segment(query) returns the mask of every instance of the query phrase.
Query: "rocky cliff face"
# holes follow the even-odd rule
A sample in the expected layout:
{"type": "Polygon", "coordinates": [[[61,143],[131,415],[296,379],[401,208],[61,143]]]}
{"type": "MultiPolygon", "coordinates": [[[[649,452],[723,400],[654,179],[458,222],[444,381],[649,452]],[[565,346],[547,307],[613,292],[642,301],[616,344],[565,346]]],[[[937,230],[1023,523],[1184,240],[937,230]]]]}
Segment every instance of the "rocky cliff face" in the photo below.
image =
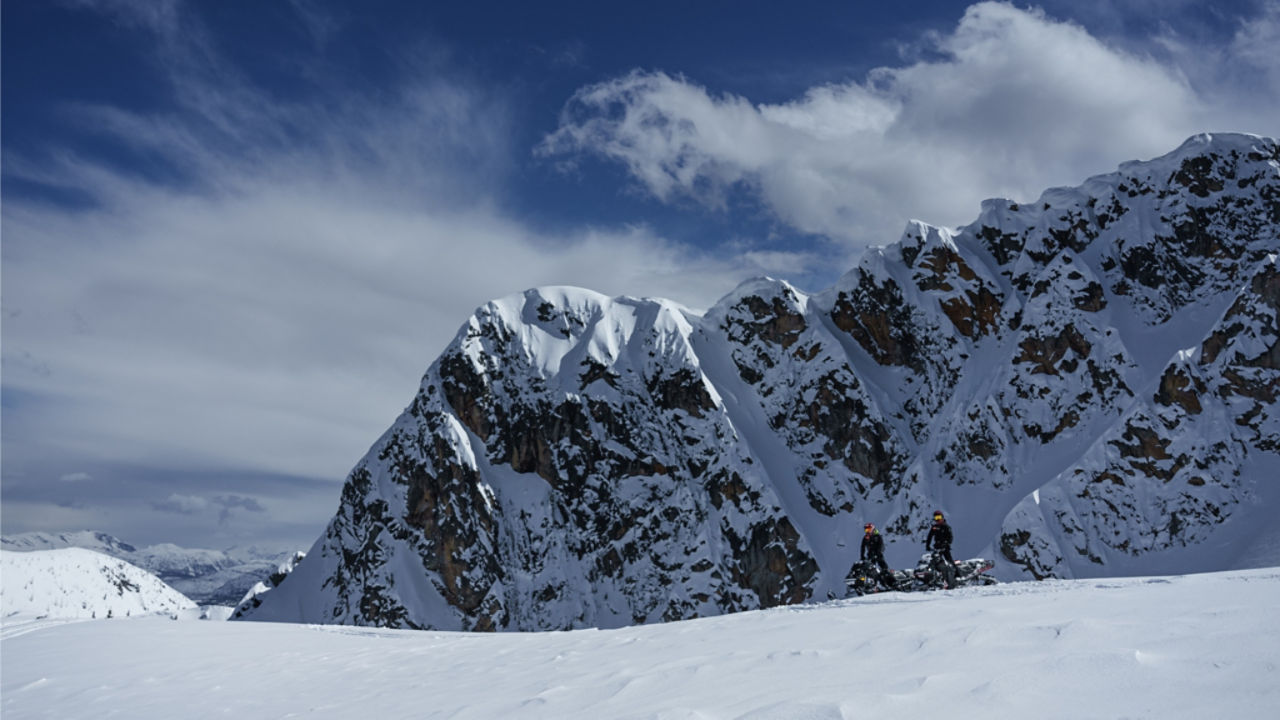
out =
{"type": "Polygon", "coordinates": [[[895,565],[914,561],[932,508],[947,510],[957,531],[957,553],[995,555],[1006,578],[1229,568],[1255,545],[1263,513],[1275,509],[1274,471],[1280,468],[1280,321],[1280,148],[1270,139],[1230,135],[1195,137],[1167,157],[1127,165],[1075,188],[1050,190],[1032,205],[988,200],[976,222],[955,232],[912,222],[899,243],[871,253],[830,290],[811,297],[778,280],[747,281],[702,316],[665,301],[615,298],[564,287],[534,290],[482,306],[428,371],[412,404],[349,475],[338,514],[297,570],[250,614],[250,618],[470,630],[573,628],[673,620],[806,601],[836,588],[856,553],[863,521],[881,524],[895,565]]]}

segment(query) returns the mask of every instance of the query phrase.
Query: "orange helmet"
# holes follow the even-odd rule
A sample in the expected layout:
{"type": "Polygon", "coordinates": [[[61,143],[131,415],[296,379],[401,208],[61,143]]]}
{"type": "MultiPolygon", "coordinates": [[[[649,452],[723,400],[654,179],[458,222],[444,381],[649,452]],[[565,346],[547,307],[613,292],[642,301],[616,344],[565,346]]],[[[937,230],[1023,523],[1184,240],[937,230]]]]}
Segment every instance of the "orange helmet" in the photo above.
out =
{"type": "Polygon", "coordinates": [[[873,523],[866,523],[863,530],[867,533],[872,533],[876,531],[876,529],[873,523]]]}

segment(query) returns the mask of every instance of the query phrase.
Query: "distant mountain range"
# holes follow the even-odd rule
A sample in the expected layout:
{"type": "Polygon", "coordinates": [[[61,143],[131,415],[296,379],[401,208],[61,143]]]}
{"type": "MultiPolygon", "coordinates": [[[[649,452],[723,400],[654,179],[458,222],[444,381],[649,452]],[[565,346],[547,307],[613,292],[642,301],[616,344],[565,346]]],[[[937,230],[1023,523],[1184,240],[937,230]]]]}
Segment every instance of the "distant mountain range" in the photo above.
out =
{"type": "Polygon", "coordinates": [[[201,605],[236,606],[254,585],[267,579],[292,554],[262,551],[255,548],[232,548],[225,551],[183,548],[172,544],[162,544],[138,548],[102,532],[83,531],[63,533],[34,532],[0,537],[0,549],[18,552],[26,552],[66,548],[83,548],[124,560],[155,575],[164,582],[201,605]]]}
{"type": "Polygon", "coordinates": [[[912,221],[897,244],[871,251],[831,289],[812,295],[768,277],[744,283],[703,315],[662,299],[612,298],[576,288],[540,288],[481,306],[425,374],[416,398],[350,473],[337,514],[298,568],[246,615],[251,619],[473,630],[541,630],[667,621],[807,601],[841,589],[866,521],[881,526],[894,565],[915,564],[934,508],[946,512],[957,535],[956,554],[992,556],[1003,579],[1189,572],[1279,563],[1280,448],[1280,151],[1275,140],[1247,135],[1200,135],[1157,160],[1127,163],[1078,187],[1049,189],[1033,203],[987,200],[976,221],[955,231],[912,221]]]}

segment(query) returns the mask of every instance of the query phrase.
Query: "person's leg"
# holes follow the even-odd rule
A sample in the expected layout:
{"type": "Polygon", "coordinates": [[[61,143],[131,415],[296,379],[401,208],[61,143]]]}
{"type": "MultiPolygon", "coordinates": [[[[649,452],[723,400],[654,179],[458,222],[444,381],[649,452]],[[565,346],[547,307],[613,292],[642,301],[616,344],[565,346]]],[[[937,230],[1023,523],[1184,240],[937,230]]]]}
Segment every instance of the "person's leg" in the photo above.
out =
{"type": "Polygon", "coordinates": [[[882,582],[886,587],[895,588],[896,586],[896,579],[892,571],[885,560],[882,553],[877,559],[882,572],[881,574],[882,582]]]}

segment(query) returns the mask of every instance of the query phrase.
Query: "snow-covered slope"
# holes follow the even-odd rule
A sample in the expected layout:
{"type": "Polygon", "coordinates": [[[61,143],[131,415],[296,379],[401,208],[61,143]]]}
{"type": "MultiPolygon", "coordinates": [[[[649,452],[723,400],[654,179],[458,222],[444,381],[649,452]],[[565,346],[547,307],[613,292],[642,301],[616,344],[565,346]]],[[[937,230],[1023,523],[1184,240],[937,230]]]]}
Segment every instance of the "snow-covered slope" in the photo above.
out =
{"type": "Polygon", "coordinates": [[[645,627],[549,633],[473,634],[259,623],[200,623],[151,619],[84,623],[34,630],[6,626],[0,652],[0,709],[6,720],[40,717],[99,718],[109,711],[129,719],[214,717],[625,719],[669,718],[822,719],[939,717],[957,720],[1003,718],[1269,718],[1280,703],[1280,614],[1274,611],[1280,591],[1280,571],[1273,569],[1180,577],[1022,583],[917,595],[884,594],[823,605],[789,607],[645,627]]]}
{"type": "Polygon", "coordinates": [[[898,243],[869,254],[831,289],[812,296],[771,278],[747,281],[702,316],[664,300],[608,297],[577,288],[540,288],[481,307],[427,372],[414,401],[350,473],[338,513],[300,566],[248,618],[444,629],[553,629],[658,622],[802,602],[841,590],[865,521],[882,526],[891,564],[907,565],[918,556],[932,508],[946,510],[957,532],[956,554],[994,556],[1001,577],[1076,577],[1218,569],[1280,563],[1277,538],[1262,531],[1277,510],[1279,352],[1280,148],[1274,140],[1244,135],[1204,135],[1165,156],[1046,193],[1033,204],[988,200],[975,223],[954,231],[912,222],[898,243]]]}
{"type": "Polygon", "coordinates": [[[296,568],[305,558],[305,553],[299,551],[295,553],[284,562],[279,565],[273,573],[248,589],[245,594],[230,610],[227,617],[238,619],[248,612],[260,606],[263,599],[263,595],[279,586],[296,568]]]}
{"type": "Polygon", "coordinates": [[[195,609],[195,603],[144,570],[118,559],[93,551],[77,548],[23,552],[0,551],[3,595],[0,604],[6,622],[13,618],[52,618],[105,619],[195,609]]]}
{"type": "Polygon", "coordinates": [[[63,533],[31,532],[0,537],[0,549],[23,552],[77,547],[103,553],[126,561],[150,572],[183,594],[202,604],[233,606],[243,598],[248,589],[267,578],[290,554],[252,548],[232,548],[224,551],[182,547],[167,543],[138,548],[103,532],[81,531],[63,533]]]}

